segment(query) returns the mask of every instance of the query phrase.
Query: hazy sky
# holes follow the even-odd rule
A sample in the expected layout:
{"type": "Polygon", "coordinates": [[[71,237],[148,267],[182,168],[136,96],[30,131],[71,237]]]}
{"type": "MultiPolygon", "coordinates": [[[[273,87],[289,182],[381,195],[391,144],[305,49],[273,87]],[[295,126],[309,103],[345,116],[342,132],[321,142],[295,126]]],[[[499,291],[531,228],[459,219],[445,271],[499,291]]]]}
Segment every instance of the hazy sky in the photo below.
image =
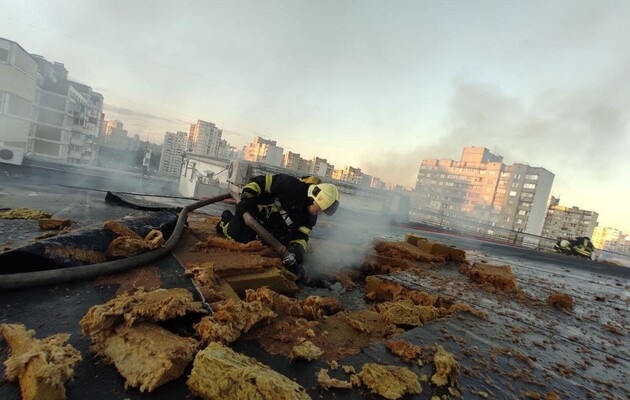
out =
{"type": "Polygon", "coordinates": [[[552,192],[565,205],[598,212],[600,225],[616,227],[630,234],[629,190],[630,123],[630,1],[531,1],[488,1],[254,0],[200,1],[111,0],[0,0],[0,36],[17,42],[28,51],[64,64],[73,78],[104,94],[106,119],[120,119],[130,133],[160,144],[165,131],[187,131],[189,123],[200,119],[217,123],[230,144],[240,147],[259,135],[307,158],[324,157],[338,168],[349,165],[387,181],[413,186],[420,161],[427,158],[459,159],[463,146],[483,146],[503,156],[507,164],[519,162],[548,169],[556,175],[552,192]]]}

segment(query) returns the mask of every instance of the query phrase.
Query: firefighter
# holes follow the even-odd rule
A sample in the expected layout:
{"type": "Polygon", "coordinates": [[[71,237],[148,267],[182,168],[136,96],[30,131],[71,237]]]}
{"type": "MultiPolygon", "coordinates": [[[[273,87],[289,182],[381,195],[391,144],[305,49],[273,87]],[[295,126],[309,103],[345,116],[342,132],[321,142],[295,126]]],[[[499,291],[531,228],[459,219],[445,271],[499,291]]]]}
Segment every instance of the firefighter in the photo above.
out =
{"type": "Polygon", "coordinates": [[[234,214],[228,210],[224,211],[217,226],[217,232],[232,240],[243,243],[247,243],[257,239],[257,235],[244,221],[243,214],[247,211],[270,233],[287,248],[287,251],[293,255],[294,262],[288,260],[284,266],[300,277],[300,269],[304,258],[310,233],[317,221],[317,217],[322,213],[333,215],[339,206],[339,191],[335,185],[328,183],[322,183],[318,177],[302,177],[301,179],[285,174],[255,176],[243,189],[240,195],[241,199],[237,206],[234,214]]]}
{"type": "Polygon", "coordinates": [[[593,253],[595,249],[593,244],[589,237],[578,237],[571,240],[563,239],[558,241],[554,247],[554,250],[563,254],[568,255],[572,255],[579,256],[584,258],[591,259],[593,253]]]}
{"type": "Polygon", "coordinates": [[[586,258],[591,258],[594,251],[594,246],[592,242],[589,237],[579,237],[574,240],[570,241],[570,243],[574,253],[579,256],[586,258]]]}

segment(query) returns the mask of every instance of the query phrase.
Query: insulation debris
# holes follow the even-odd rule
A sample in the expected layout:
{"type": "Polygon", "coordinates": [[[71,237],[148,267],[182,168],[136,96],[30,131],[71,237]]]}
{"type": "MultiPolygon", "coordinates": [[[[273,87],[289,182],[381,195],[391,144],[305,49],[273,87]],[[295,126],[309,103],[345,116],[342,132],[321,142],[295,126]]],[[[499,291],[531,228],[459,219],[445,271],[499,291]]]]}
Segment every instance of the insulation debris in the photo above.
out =
{"type": "Polygon", "coordinates": [[[365,290],[367,294],[366,296],[371,300],[386,301],[410,300],[415,304],[428,306],[435,305],[438,299],[438,295],[415,290],[411,290],[400,284],[378,276],[373,275],[366,277],[366,286],[365,290]]]}
{"type": "Polygon", "coordinates": [[[281,260],[274,258],[264,257],[258,254],[244,253],[246,254],[239,254],[228,252],[217,252],[207,256],[203,259],[213,264],[213,268],[217,276],[224,277],[249,273],[254,273],[261,272],[270,267],[281,267],[281,260]]]}
{"type": "Polygon", "coordinates": [[[457,378],[459,375],[459,365],[452,353],[448,352],[441,346],[436,344],[435,347],[434,362],[436,369],[436,371],[431,378],[431,382],[438,386],[449,385],[453,387],[457,387],[457,378]]]}
{"type": "Polygon", "coordinates": [[[390,242],[382,240],[375,240],[373,246],[377,253],[389,257],[403,259],[421,262],[444,262],[444,257],[433,255],[425,251],[410,243],[404,242],[390,242]]]}
{"type": "Polygon", "coordinates": [[[112,334],[105,339],[99,354],[109,363],[114,364],[118,371],[125,380],[125,388],[132,387],[138,388],[142,392],[152,392],[158,387],[165,383],[178,378],[183,374],[185,368],[192,360],[199,344],[195,339],[180,337],[156,325],[147,323],[140,323],[132,326],[121,326],[112,334]]]}
{"type": "Polygon", "coordinates": [[[262,321],[268,322],[277,316],[268,306],[259,301],[250,301],[246,302],[239,300],[229,299],[221,303],[216,304],[213,314],[202,318],[200,322],[194,325],[194,328],[205,343],[218,341],[225,344],[229,344],[237,340],[243,333],[247,333],[254,325],[262,321]]]}
{"type": "Polygon", "coordinates": [[[418,394],[423,392],[417,375],[407,368],[388,365],[381,365],[374,363],[367,363],[363,365],[361,372],[357,374],[363,384],[374,392],[387,399],[395,400],[400,398],[406,394],[418,394]]]}
{"type": "Polygon", "coordinates": [[[3,211],[0,211],[0,219],[28,219],[32,220],[46,218],[50,218],[52,215],[49,213],[43,211],[30,209],[26,208],[16,208],[3,211]]]}
{"type": "Polygon", "coordinates": [[[230,400],[253,399],[267,400],[284,399],[300,400],[311,399],[304,388],[290,379],[282,375],[256,360],[237,353],[228,347],[216,342],[211,342],[206,348],[198,352],[195,358],[192,370],[187,381],[188,386],[193,394],[207,400],[230,400]]]}
{"type": "Polygon", "coordinates": [[[127,236],[118,236],[110,243],[105,253],[106,256],[110,258],[120,258],[131,257],[160,248],[165,242],[162,232],[154,229],[148,233],[144,239],[127,236]]]}
{"type": "Polygon", "coordinates": [[[466,262],[466,255],[465,251],[440,243],[430,241],[427,239],[417,235],[411,234],[407,234],[405,237],[405,242],[412,244],[424,251],[430,254],[444,257],[445,261],[459,262],[462,263],[466,262]]]}
{"type": "Polygon", "coordinates": [[[247,291],[255,288],[268,287],[275,292],[291,294],[296,293],[299,289],[295,282],[296,276],[283,268],[274,268],[267,269],[262,272],[248,273],[237,275],[227,276],[225,280],[239,296],[245,296],[247,291]]]}
{"type": "Polygon", "coordinates": [[[23,324],[1,324],[0,333],[8,344],[11,350],[11,355],[5,362],[5,376],[10,382],[18,379],[22,400],[61,400],[66,399],[65,383],[73,378],[75,365],[82,360],[81,353],[69,344],[64,344],[69,338],[70,334],[58,334],[39,340],[34,337],[35,333],[32,329],[27,331],[23,324]]]}
{"type": "Polygon", "coordinates": [[[245,244],[233,241],[226,238],[214,236],[208,236],[205,242],[201,242],[196,245],[197,249],[212,248],[218,248],[222,250],[233,252],[255,252],[267,251],[271,250],[260,241],[253,241],[245,244]]]}
{"type": "Polygon", "coordinates": [[[293,347],[293,348],[288,358],[292,361],[296,359],[300,359],[310,361],[318,359],[323,355],[323,351],[318,347],[310,341],[306,340],[301,340],[300,343],[293,347]]]}
{"type": "Polygon", "coordinates": [[[561,292],[554,292],[548,296],[547,303],[549,305],[557,308],[566,313],[570,313],[573,309],[573,298],[569,295],[565,293],[561,292]]]}
{"type": "Polygon", "coordinates": [[[279,314],[288,315],[295,317],[310,319],[315,319],[325,315],[331,315],[343,310],[343,307],[339,300],[331,297],[310,296],[303,300],[299,300],[293,299],[275,292],[266,287],[262,287],[257,290],[246,290],[246,301],[253,301],[258,300],[279,314]]]}
{"type": "Polygon", "coordinates": [[[439,310],[432,306],[421,306],[415,305],[411,300],[401,300],[403,301],[387,302],[377,304],[376,309],[385,319],[389,323],[397,325],[403,325],[420,326],[427,322],[431,321],[439,316],[439,310]]]}
{"type": "Polygon", "coordinates": [[[113,233],[119,236],[123,236],[132,238],[137,239],[142,239],[142,237],[134,231],[118,222],[119,221],[110,220],[105,222],[104,229],[113,233]]]}
{"type": "Polygon", "coordinates": [[[66,220],[47,218],[42,218],[38,220],[39,229],[46,230],[62,230],[68,228],[74,224],[75,222],[71,220],[66,220]]]}
{"type": "Polygon", "coordinates": [[[60,246],[56,244],[45,244],[44,253],[55,259],[68,259],[78,261],[87,264],[92,264],[101,263],[107,261],[105,254],[101,251],[79,248],[68,246],[60,246]]]}
{"type": "Polygon", "coordinates": [[[353,386],[351,381],[346,381],[335,378],[331,378],[328,373],[328,369],[320,369],[317,375],[317,380],[319,385],[325,389],[333,388],[340,389],[352,389],[353,386]]]}
{"type": "Polygon", "coordinates": [[[385,342],[386,347],[396,355],[400,357],[403,361],[408,363],[418,358],[421,354],[421,350],[420,346],[415,345],[403,339],[398,340],[389,340],[385,342]]]}
{"type": "Polygon", "coordinates": [[[207,313],[201,302],[194,302],[192,294],[188,290],[181,288],[162,289],[146,292],[141,290],[117,296],[104,304],[92,306],[81,320],[80,325],[84,334],[94,339],[102,333],[106,333],[122,323],[130,327],[134,322],[146,321],[157,322],[192,313],[207,313]]]}
{"type": "Polygon", "coordinates": [[[482,284],[484,288],[491,288],[508,292],[513,292],[517,290],[515,278],[509,265],[499,266],[480,263],[474,263],[471,268],[466,267],[460,268],[460,273],[468,276],[474,282],[482,284]]]}

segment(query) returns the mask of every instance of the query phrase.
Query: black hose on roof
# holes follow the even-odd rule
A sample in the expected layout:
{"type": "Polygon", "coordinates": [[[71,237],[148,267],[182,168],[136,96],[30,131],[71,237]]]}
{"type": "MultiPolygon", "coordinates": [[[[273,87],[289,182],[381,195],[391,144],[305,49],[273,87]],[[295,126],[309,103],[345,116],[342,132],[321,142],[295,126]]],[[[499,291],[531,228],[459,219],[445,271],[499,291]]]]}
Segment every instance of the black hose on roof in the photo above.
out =
{"type": "Polygon", "coordinates": [[[140,266],[167,255],[179,240],[183,231],[189,212],[213,203],[233,197],[229,192],[212,198],[202,200],[186,206],[181,210],[172,234],[161,248],[132,257],[83,266],[60,268],[43,271],[19,273],[0,275],[0,291],[60,283],[93,278],[123,271],[140,266]]]}

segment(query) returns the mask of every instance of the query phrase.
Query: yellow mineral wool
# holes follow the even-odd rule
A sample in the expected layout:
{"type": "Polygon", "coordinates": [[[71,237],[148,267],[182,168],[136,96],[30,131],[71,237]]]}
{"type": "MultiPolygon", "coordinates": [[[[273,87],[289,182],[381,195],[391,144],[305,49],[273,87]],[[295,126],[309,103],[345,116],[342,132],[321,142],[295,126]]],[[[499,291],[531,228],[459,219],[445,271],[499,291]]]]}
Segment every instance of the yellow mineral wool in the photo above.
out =
{"type": "Polygon", "coordinates": [[[272,400],[282,399],[301,400],[311,399],[303,387],[254,359],[238,353],[226,346],[216,342],[212,342],[204,349],[198,352],[193,363],[193,367],[188,379],[187,384],[193,394],[207,400],[236,400],[249,399],[272,400]]]}
{"type": "Polygon", "coordinates": [[[431,377],[431,381],[438,386],[443,386],[447,384],[451,386],[457,386],[457,378],[459,374],[459,365],[452,353],[447,352],[441,345],[435,345],[434,363],[436,368],[435,374],[431,377]]]}
{"type": "Polygon", "coordinates": [[[35,338],[33,330],[27,330],[23,324],[2,324],[0,328],[0,333],[5,339],[11,350],[11,354],[5,362],[5,376],[10,382],[18,379],[21,393],[22,400],[66,400],[65,382],[72,379],[74,375],[74,367],[82,358],[80,352],[69,344],[64,344],[69,338],[70,334],[57,334],[41,340],[35,338]]]}

